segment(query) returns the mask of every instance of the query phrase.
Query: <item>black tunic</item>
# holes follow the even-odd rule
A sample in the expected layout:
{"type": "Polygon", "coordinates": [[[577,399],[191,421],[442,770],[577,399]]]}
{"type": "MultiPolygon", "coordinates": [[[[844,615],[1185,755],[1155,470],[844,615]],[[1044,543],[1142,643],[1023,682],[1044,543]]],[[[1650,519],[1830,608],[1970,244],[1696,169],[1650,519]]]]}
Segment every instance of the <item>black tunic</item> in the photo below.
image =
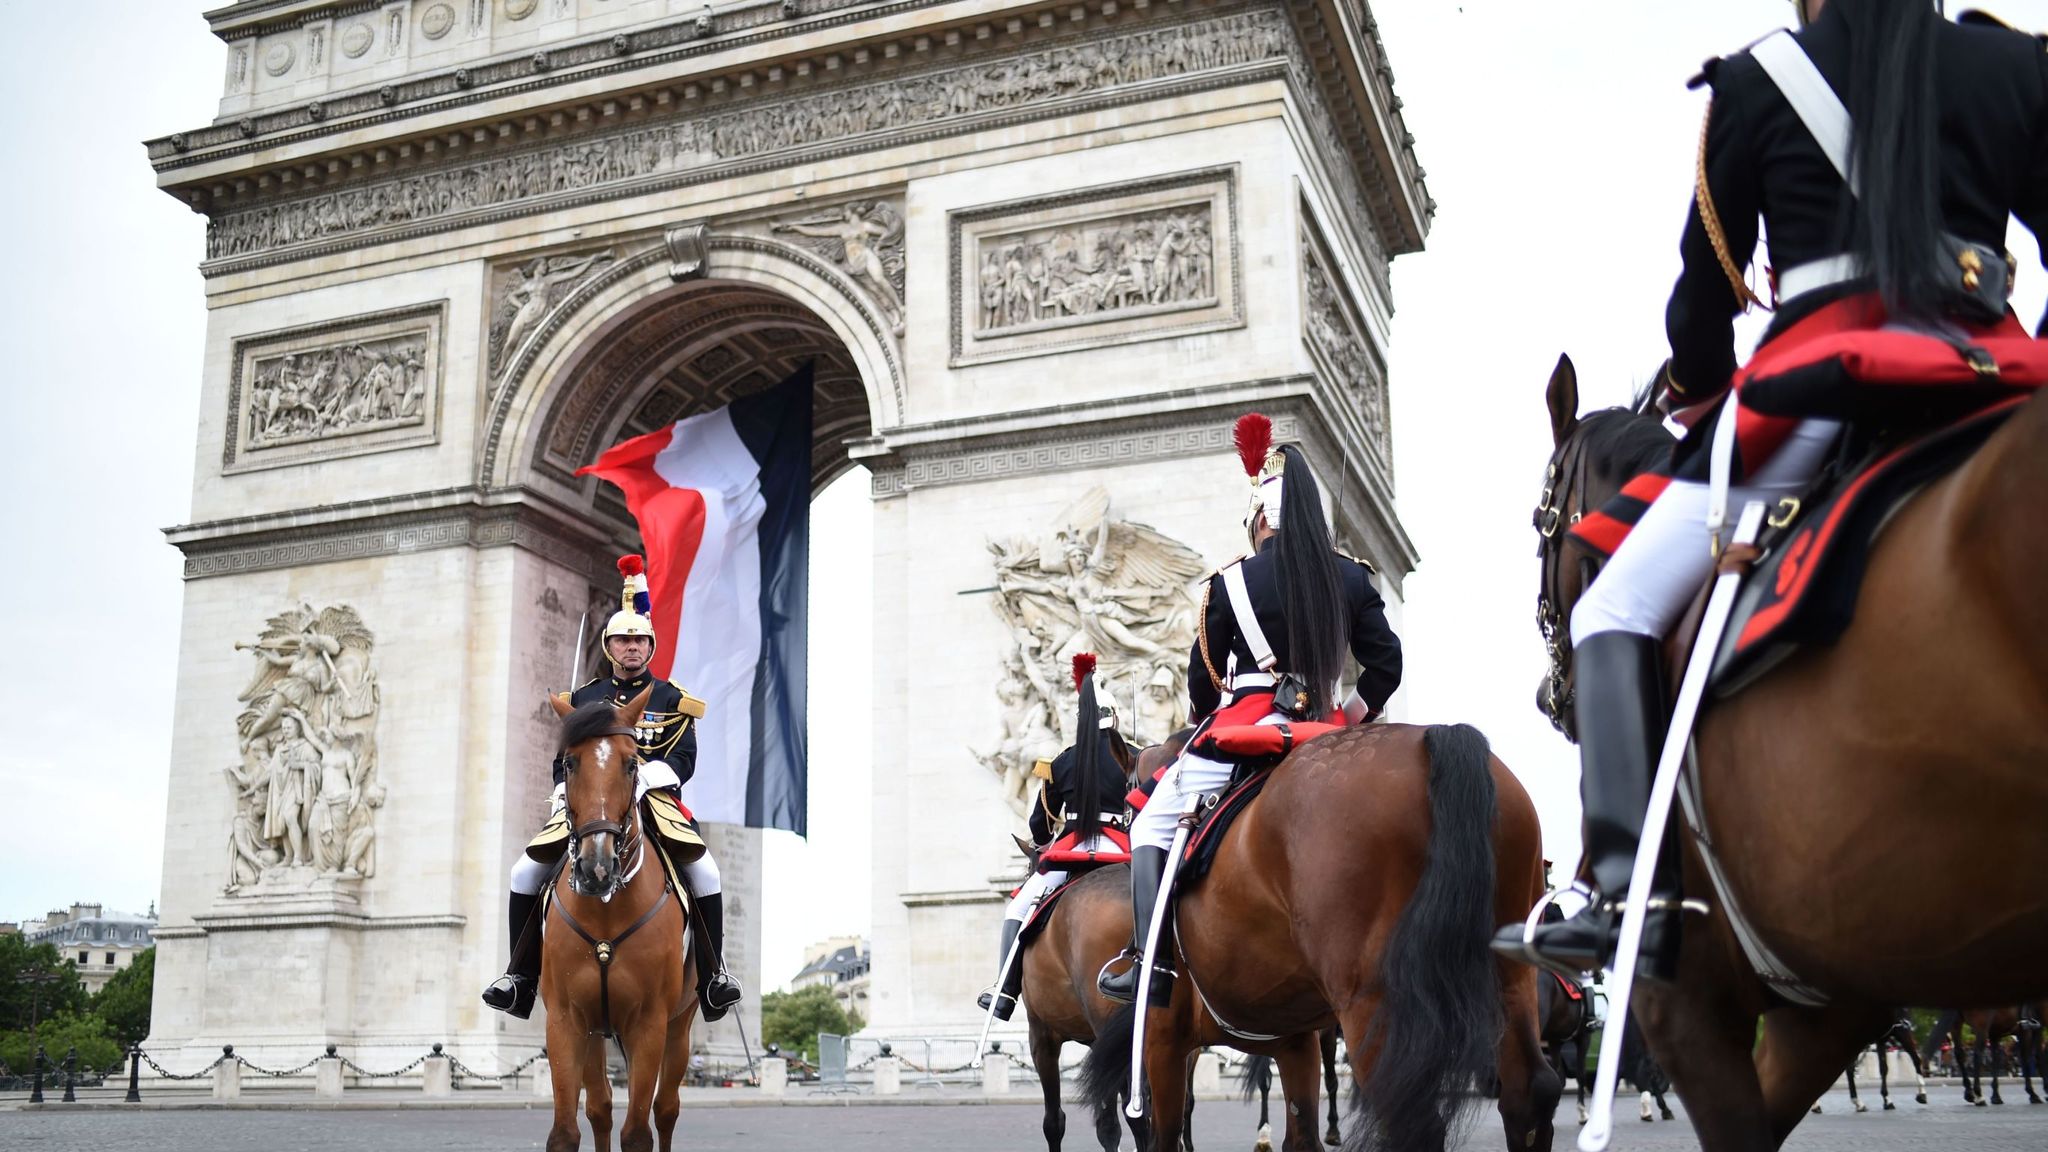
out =
{"type": "MultiPolygon", "coordinates": [[[[1962,238],[2003,249],[2009,217],[2016,215],[2040,242],[2048,239],[2048,53],[2039,39],[1996,26],[1940,24],[1936,51],[1941,147],[1941,203],[1945,229],[1962,238]]],[[[1853,200],[1847,186],[1761,65],[1747,51],[1709,63],[1704,74],[1714,93],[1706,143],[1707,180],[1732,256],[1746,269],[1757,242],[1759,215],[1765,221],[1771,266],[1781,271],[1846,252],[1851,244],[1853,200]]],[[[1712,399],[1725,390],[1736,366],[1731,323],[1740,306],[1711,244],[1694,201],[1680,245],[1684,268],[1667,306],[1667,333],[1672,351],[1672,392],[1681,405],[1712,399]]],[[[1794,36],[1837,93],[1847,92],[1851,50],[1848,24],[1836,5],[1828,5],[1814,24],[1794,36]]],[[[1857,287],[1812,292],[1777,317],[1774,330],[1857,287]]]]}
{"type": "MultiPolygon", "coordinates": [[[[652,683],[653,689],[636,731],[640,754],[644,760],[662,760],[669,764],[681,782],[688,782],[694,774],[698,749],[694,720],[703,713],[703,703],[687,696],[673,681],[658,680],[645,673],[625,681],[612,676],[595,678],[574,690],[569,696],[570,704],[577,706],[600,701],[623,707],[652,683]]],[[[564,774],[559,759],[553,769],[554,783],[561,783],[564,774]]]]}
{"type": "Polygon", "coordinates": [[[1099,813],[1117,814],[1123,811],[1129,786],[1113,752],[1119,738],[1108,731],[1098,729],[1100,755],[1096,797],[1090,801],[1078,795],[1074,750],[1071,746],[1060,753],[1051,764],[1051,779],[1043,783],[1029,822],[1034,842],[1041,846],[1053,840],[1053,815],[1063,812],[1078,813],[1089,807],[1099,813]]]}
{"type": "MultiPolygon", "coordinates": [[[[1358,693],[1377,715],[1400,684],[1402,669],[1401,643],[1386,621],[1383,600],[1371,582],[1369,569],[1356,559],[1338,554],[1338,568],[1347,610],[1349,651],[1362,669],[1357,684],[1358,693]]],[[[1253,610],[1283,673],[1290,669],[1287,627],[1277,575],[1277,561],[1270,537],[1265,548],[1241,562],[1253,610]]],[[[1221,572],[1210,578],[1204,624],[1217,674],[1229,677],[1228,655],[1235,654],[1237,674],[1257,672],[1257,664],[1239,630],[1221,572]]],[[[1211,678],[1199,638],[1191,651],[1188,678],[1193,720],[1200,721],[1224,702],[1221,686],[1211,678]]]]}

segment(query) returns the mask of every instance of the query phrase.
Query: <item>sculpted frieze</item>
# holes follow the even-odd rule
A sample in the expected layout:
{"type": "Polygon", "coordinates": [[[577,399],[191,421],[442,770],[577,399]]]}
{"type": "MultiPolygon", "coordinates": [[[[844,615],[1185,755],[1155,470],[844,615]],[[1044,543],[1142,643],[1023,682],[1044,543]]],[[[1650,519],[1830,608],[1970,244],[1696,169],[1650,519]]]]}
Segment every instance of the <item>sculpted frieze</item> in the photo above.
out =
{"type": "Polygon", "coordinates": [[[1300,241],[1302,276],[1304,339],[1354,406],[1366,430],[1370,447],[1384,464],[1391,461],[1383,365],[1366,336],[1365,329],[1341,279],[1335,276],[1326,253],[1309,223],[1305,204],[1300,241]]]}
{"type": "Polygon", "coordinates": [[[513,355],[579,287],[618,261],[617,249],[607,247],[596,252],[532,257],[494,270],[491,291],[493,312],[488,344],[488,370],[493,393],[501,383],[513,355]]]}
{"type": "Polygon", "coordinates": [[[309,459],[435,442],[437,430],[443,308],[437,304],[238,340],[229,391],[228,433],[222,469],[229,473],[303,462],[309,459]]]}
{"type": "Polygon", "coordinates": [[[1074,43],[995,61],[945,68],[815,95],[751,102],[731,110],[558,145],[216,216],[208,224],[208,257],[215,260],[377,228],[421,222],[507,204],[616,185],[628,192],[632,183],[775,153],[845,144],[848,138],[1042,104],[1078,95],[1289,57],[1293,40],[1284,15],[1272,9],[1258,9],[1085,43],[1074,43]]]}
{"type": "Polygon", "coordinates": [[[905,227],[900,205],[885,200],[854,201],[818,215],[772,223],[772,232],[793,234],[801,244],[854,280],[874,300],[897,337],[904,335],[906,258],[904,244],[905,227]]]}

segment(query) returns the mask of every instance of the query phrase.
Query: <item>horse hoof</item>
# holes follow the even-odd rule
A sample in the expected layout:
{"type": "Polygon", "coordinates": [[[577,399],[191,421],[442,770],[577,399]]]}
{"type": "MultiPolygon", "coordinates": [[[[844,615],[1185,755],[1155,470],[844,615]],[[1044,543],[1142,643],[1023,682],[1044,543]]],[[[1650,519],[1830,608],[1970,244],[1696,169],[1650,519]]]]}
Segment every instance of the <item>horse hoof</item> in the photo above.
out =
{"type": "Polygon", "coordinates": [[[1928,1098],[1924,1092],[1916,1094],[1915,1101],[1919,1104],[1924,1105],[1928,1103],[1928,1098]]]}
{"type": "Polygon", "coordinates": [[[1867,1105],[1860,1101],[1854,1102],[1854,1112],[1858,1114],[1865,1114],[1868,1110],[1867,1105]]]}
{"type": "Polygon", "coordinates": [[[1660,1115],[1662,1120],[1670,1121],[1675,1119],[1675,1114],[1667,1107],[1660,1105],[1660,1115]]]}
{"type": "Polygon", "coordinates": [[[1883,1111],[1892,1111],[1897,1110],[1896,1104],[1888,1100],[1883,1103],[1883,1111]]]}
{"type": "Polygon", "coordinates": [[[1810,1111],[1811,1114],[1818,1115],[1824,1113],[1820,1103],[1816,1102],[1811,1106],[1810,1111]]]}
{"type": "Polygon", "coordinates": [[[1986,1107],[1988,1102],[1982,1098],[1978,1098],[1973,1101],[1974,1106],[1979,1107],[1986,1107]]]}

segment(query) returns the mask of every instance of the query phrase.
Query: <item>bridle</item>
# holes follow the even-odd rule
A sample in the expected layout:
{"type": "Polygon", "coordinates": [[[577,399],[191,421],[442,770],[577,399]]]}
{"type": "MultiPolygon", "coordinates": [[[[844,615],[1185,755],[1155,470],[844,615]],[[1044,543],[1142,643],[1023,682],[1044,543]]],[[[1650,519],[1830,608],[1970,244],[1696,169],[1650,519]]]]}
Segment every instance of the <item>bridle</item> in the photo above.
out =
{"type": "Polygon", "coordinates": [[[1538,556],[1542,563],[1536,620],[1546,651],[1548,666],[1538,705],[1556,729],[1570,739],[1573,735],[1570,719],[1574,693],[1571,675],[1572,649],[1569,636],[1569,620],[1562,604],[1561,573],[1564,535],[1583,518],[1588,461],[1584,435],[1585,421],[1580,421],[1557,447],[1546,465],[1544,485],[1531,521],[1539,535],[1538,556]],[[1572,500],[1568,513],[1560,500],[1567,495],[1572,500]],[[1570,476],[1568,486],[1560,489],[1561,478],[1570,476]]]}
{"type": "MultiPolygon", "coordinates": [[[[565,815],[571,827],[566,846],[566,856],[573,864],[582,839],[588,836],[609,834],[613,836],[611,890],[603,894],[581,893],[607,901],[626,880],[625,862],[642,844],[641,827],[632,803],[627,803],[624,821],[600,819],[579,823],[564,788],[565,815]]],[[[599,737],[638,737],[635,729],[618,726],[601,730],[592,735],[599,737]]],[[[625,761],[629,769],[639,761],[637,751],[625,761]]],[[[565,767],[565,782],[575,765],[572,759],[565,767]]],[[[571,889],[575,889],[575,872],[572,866],[570,872],[571,889]]]]}

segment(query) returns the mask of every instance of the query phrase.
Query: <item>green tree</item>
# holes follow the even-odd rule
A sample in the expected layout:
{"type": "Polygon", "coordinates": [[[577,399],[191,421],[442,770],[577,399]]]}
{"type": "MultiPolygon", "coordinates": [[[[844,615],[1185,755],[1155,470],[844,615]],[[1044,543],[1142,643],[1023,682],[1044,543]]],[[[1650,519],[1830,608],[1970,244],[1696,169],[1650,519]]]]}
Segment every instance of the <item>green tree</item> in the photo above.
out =
{"type": "Polygon", "coordinates": [[[792,993],[773,992],[763,995],[761,1009],[763,1042],[777,1044],[784,1053],[801,1053],[805,1061],[816,1061],[818,1047],[816,1037],[820,1032],[846,1036],[857,1028],[825,985],[813,985],[792,993]]]}
{"type": "Polygon", "coordinates": [[[80,1075],[92,1069],[109,1069],[123,1061],[123,1049],[109,1034],[105,1024],[97,1016],[67,1013],[42,1021],[34,1033],[23,1030],[0,1033],[0,1062],[20,1075],[29,1075],[35,1050],[40,1043],[53,1067],[62,1061],[70,1048],[76,1045],[80,1075]]]}
{"type": "Polygon", "coordinates": [[[147,1036],[150,1025],[153,983],[154,951],[153,946],[137,954],[130,966],[117,971],[102,989],[91,998],[90,1011],[106,1023],[110,1035],[124,1048],[139,1042],[147,1036]]]}
{"type": "Polygon", "coordinates": [[[81,985],[74,965],[49,943],[30,945],[19,935],[0,936],[0,1027],[20,1030],[29,1028],[32,1023],[62,1012],[80,1013],[86,1009],[87,997],[81,985]]]}

